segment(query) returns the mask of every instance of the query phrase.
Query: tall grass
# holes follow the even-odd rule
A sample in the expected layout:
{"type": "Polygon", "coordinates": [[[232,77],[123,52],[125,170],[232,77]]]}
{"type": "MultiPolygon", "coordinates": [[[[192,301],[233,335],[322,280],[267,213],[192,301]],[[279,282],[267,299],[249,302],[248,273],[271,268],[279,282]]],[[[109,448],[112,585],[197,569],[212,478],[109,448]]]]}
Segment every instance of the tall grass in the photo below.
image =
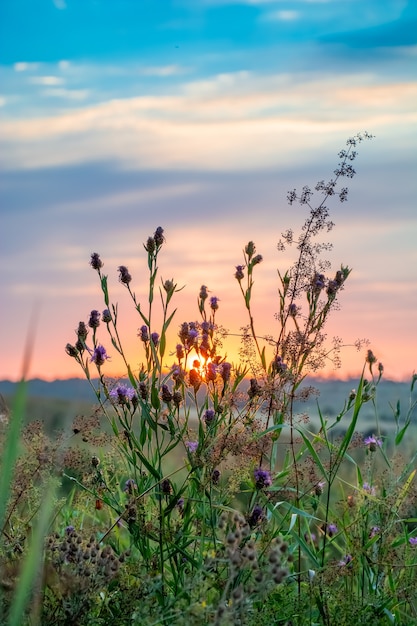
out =
{"type": "MultiPolygon", "coordinates": [[[[309,210],[299,235],[288,229],[282,236],[278,249],[294,246],[298,254],[292,268],[279,273],[277,337],[258,335],[253,310],[254,278],[263,260],[252,240],[244,248],[242,261],[235,267],[235,277],[246,315],[239,364],[228,362],[222,349],[228,335],[219,323],[220,303],[203,284],[198,295],[198,317],[179,324],[176,345],[169,345],[168,336],[175,319],[173,304],[179,290],[174,280],[158,281],[160,256],[166,242],[161,226],[144,243],[148,274],[148,299],[144,304],[137,299],[128,267],[120,266],[117,271],[138,315],[137,343],[143,359],[138,371],[129,364],[121,339],[117,304],[112,301],[101,255],[93,253],[89,262],[98,277],[105,309],[91,311],[88,321],[78,324],[76,343],[66,345],[67,355],[76,360],[97,396],[97,408],[91,418],[74,420],[72,445],[55,458],[72,490],[58,510],[44,546],[42,596],[37,614],[41,624],[234,624],[405,624],[417,623],[417,607],[414,597],[417,561],[415,459],[399,456],[415,413],[414,376],[410,390],[410,404],[405,414],[399,404],[393,410],[395,429],[391,442],[380,432],[377,393],[384,369],[368,348],[362,375],[332,422],[319,411],[319,430],[294,408],[315,393],[305,379],[331,358],[338,364],[341,341],[326,344],[325,327],[351,272],[343,265],[328,278],[330,267],[324,256],[330,245],[319,238],[333,228],[326,202],[335,197],[344,203],[348,193],[340,180],[353,177],[357,143],[371,137],[365,133],[349,140],[331,181],[288,193],[288,200],[309,210]],[[366,402],[374,405],[375,434],[364,438],[358,431],[359,415],[366,402]],[[110,353],[118,353],[126,365],[126,378],[115,380],[105,374],[110,353]],[[99,420],[107,422],[111,435],[104,434],[99,420]]],[[[25,590],[41,552],[30,547],[20,580],[25,590]]],[[[28,594],[17,588],[8,615],[11,622],[22,614],[28,594]]],[[[39,517],[37,547],[50,516],[39,517]]]]}

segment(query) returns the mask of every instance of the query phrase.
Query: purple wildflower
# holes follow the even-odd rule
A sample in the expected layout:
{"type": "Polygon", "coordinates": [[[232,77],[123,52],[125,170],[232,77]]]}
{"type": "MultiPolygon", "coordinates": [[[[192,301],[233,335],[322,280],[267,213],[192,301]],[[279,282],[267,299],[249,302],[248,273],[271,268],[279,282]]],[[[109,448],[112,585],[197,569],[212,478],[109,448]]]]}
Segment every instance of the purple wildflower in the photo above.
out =
{"type": "Polygon", "coordinates": [[[122,283],[127,285],[131,282],[132,278],[126,266],[120,266],[118,267],[119,275],[119,279],[122,283]]]}
{"type": "Polygon", "coordinates": [[[208,289],[206,285],[202,285],[200,289],[199,296],[200,299],[204,301],[205,300],[207,299],[208,295],[208,289]]]}
{"type": "Polygon", "coordinates": [[[409,542],[411,546],[417,546],[417,536],[414,536],[409,538],[409,542]]]}
{"type": "Polygon", "coordinates": [[[236,267],[235,277],[239,282],[244,278],[244,274],[243,271],[245,267],[244,265],[239,265],[237,266],[236,267]]]}
{"type": "Polygon", "coordinates": [[[263,508],[259,505],[255,505],[250,516],[249,515],[248,522],[250,527],[253,528],[259,524],[263,519],[264,517],[264,513],[263,508]]]}
{"type": "Polygon", "coordinates": [[[89,322],[88,323],[89,327],[94,329],[98,327],[100,324],[100,312],[97,310],[92,310],[90,314],[89,322]]]}
{"type": "Polygon", "coordinates": [[[135,395],[134,389],[123,384],[120,384],[115,388],[110,391],[109,395],[112,400],[115,404],[119,404],[123,405],[127,403],[132,400],[135,395]]]}
{"type": "Polygon", "coordinates": [[[231,372],[231,364],[228,362],[223,362],[220,369],[221,376],[224,382],[225,383],[230,380],[231,372]]]}
{"type": "Polygon", "coordinates": [[[288,310],[288,314],[293,317],[297,317],[296,316],[298,312],[298,308],[296,304],[295,303],[291,303],[289,306],[288,310]]]}
{"type": "Polygon", "coordinates": [[[339,565],[342,566],[346,566],[350,565],[353,559],[351,555],[349,554],[348,554],[344,556],[342,560],[339,561],[339,565]]]}
{"type": "Polygon", "coordinates": [[[102,262],[98,253],[92,253],[91,256],[90,265],[91,265],[93,269],[97,270],[97,271],[103,267],[103,262],[102,262]]]}
{"type": "Polygon", "coordinates": [[[139,330],[138,335],[143,342],[147,342],[149,341],[149,337],[148,328],[146,325],[143,325],[139,330]]]}
{"type": "Polygon", "coordinates": [[[219,482],[221,474],[219,470],[218,469],[214,469],[212,472],[211,477],[212,483],[216,486],[219,482]]]}
{"type": "Polygon", "coordinates": [[[382,445],[382,440],[377,438],[373,435],[365,438],[364,439],[363,443],[369,447],[369,451],[374,452],[376,451],[377,447],[381,447],[382,445]]]}
{"type": "Polygon", "coordinates": [[[206,367],[206,380],[209,381],[215,381],[217,376],[217,367],[215,363],[211,362],[209,362],[206,367]]]}
{"type": "Polygon", "coordinates": [[[371,529],[370,534],[370,538],[372,538],[379,534],[381,531],[380,527],[378,526],[373,526],[371,529]]]}
{"type": "Polygon", "coordinates": [[[68,535],[70,535],[75,532],[75,529],[73,525],[70,525],[65,528],[65,533],[68,535]]]}
{"type": "Polygon", "coordinates": [[[326,526],[326,531],[329,537],[331,537],[338,533],[338,528],[336,524],[332,523],[331,523],[326,526]]]}
{"type": "Polygon", "coordinates": [[[103,322],[108,324],[109,323],[112,321],[112,317],[109,309],[105,309],[102,313],[102,320],[103,322]]]}
{"type": "Polygon", "coordinates": [[[219,308],[218,301],[219,303],[219,298],[215,296],[212,296],[210,299],[210,305],[211,309],[215,312],[219,308]]]}
{"type": "Polygon", "coordinates": [[[76,332],[79,340],[84,341],[86,340],[89,331],[88,330],[86,324],[82,321],[80,321],[76,332]]]}
{"type": "Polygon", "coordinates": [[[153,332],[152,334],[151,332],[151,338],[152,344],[156,347],[158,346],[159,340],[159,335],[157,332],[153,332]]]}
{"type": "Polygon", "coordinates": [[[94,350],[90,360],[95,363],[97,367],[99,367],[104,364],[105,360],[109,359],[109,355],[108,357],[106,350],[103,345],[98,345],[94,350]]]}
{"type": "Polygon", "coordinates": [[[213,423],[215,419],[215,411],[212,409],[208,409],[204,412],[203,417],[203,418],[207,425],[209,425],[213,423]]]}
{"type": "Polygon", "coordinates": [[[123,490],[125,492],[131,494],[133,493],[136,488],[137,490],[137,485],[134,479],[130,478],[131,479],[126,480],[123,490]]]}
{"type": "Polygon", "coordinates": [[[165,239],[163,235],[164,231],[162,227],[158,226],[154,234],[154,239],[156,246],[161,247],[165,239]]]}
{"type": "Polygon", "coordinates": [[[194,441],[188,441],[184,443],[190,453],[194,453],[197,451],[198,447],[198,442],[194,441]]]}
{"type": "Polygon", "coordinates": [[[255,485],[258,490],[261,490],[272,485],[272,478],[270,472],[261,468],[258,468],[254,470],[255,485]]]}
{"type": "Polygon", "coordinates": [[[376,491],[375,487],[371,486],[369,483],[365,482],[364,482],[362,486],[363,490],[368,494],[374,496],[376,495],[376,491]]]}

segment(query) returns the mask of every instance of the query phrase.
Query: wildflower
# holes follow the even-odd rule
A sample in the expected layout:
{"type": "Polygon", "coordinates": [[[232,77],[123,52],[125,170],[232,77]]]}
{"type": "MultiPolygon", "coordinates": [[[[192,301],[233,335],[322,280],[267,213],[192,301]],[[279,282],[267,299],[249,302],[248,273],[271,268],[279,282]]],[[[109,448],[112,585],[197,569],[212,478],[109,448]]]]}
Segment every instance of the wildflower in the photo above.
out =
{"type": "Polygon", "coordinates": [[[73,525],[70,525],[65,528],[65,533],[68,535],[70,535],[74,533],[75,531],[75,529],[73,525]]]}
{"type": "Polygon", "coordinates": [[[258,505],[255,505],[250,516],[249,515],[248,522],[250,527],[253,528],[256,526],[263,520],[264,516],[264,512],[262,507],[258,505]]]}
{"type": "Polygon", "coordinates": [[[329,537],[331,537],[338,533],[338,528],[336,524],[332,523],[325,525],[325,528],[324,528],[327,533],[329,537]]]}
{"type": "Polygon", "coordinates": [[[212,296],[210,299],[210,305],[211,309],[215,312],[217,309],[218,311],[219,306],[218,304],[219,298],[215,296],[212,296]]]}
{"type": "Polygon", "coordinates": [[[184,443],[190,453],[194,453],[197,451],[198,447],[198,442],[196,441],[188,441],[184,443]]]}
{"type": "Polygon", "coordinates": [[[236,266],[235,278],[240,282],[244,277],[244,275],[243,271],[245,266],[241,265],[237,265],[239,266],[236,266]]]}
{"type": "Polygon", "coordinates": [[[127,479],[124,486],[123,491],[127,493],[132,494],[135,489],[137,489],[137,485],[134,479],[130,478],[131,479],[127,479]]]}
{"type": "Polygon", "coordinates": [[[382,440],[377,438],[376,437],[372,435],[365,438],[364,439],[363,443],[369,447],[369,451],[371,452],[375,452],[377,448],[382,446],[382,440]]]}
{"type": "Polygon", "coordinates": [[[252,258],[251,265],[253,266],[262,262],[263,258],[262,255],[259,254],[252,258]]]}
{"type": "Polygon", "coordinates": [[[258,490],[261,490],[272,485],[272,478],[270,472],[267,470],[263,470],[262,467],[254,470],[255,485],[258,490]]]}
{"type": "Polygon", "coordinates": [[[68,343],[67,342],[65,349],[66,353],[70,356],[75,358],[78,354],[78,352],[77,348],[72,345],[68,343]]]}
{"type": "Polygon", "coordinates": [[[298,312],[298,308],[296,304],[294,303],[289,304],[288,313],[291,317],[296,317],[296,316],[298,312]]]}
{"type": "Polygon", "coordinates": [[[176,506],[180,512],[181,513],[183,512],[184,504],[184,498],[180,497],[182,498],[179,498],[176,504],[176,506]]]}
{"type": "Polygon", "coordinates": [[[120,266],[118,267],[119,275],[119,279],[122,283],[127,285],[131,282],[132,278],[126,266],[120,266]]]}
{"type": "Polygon", "coordinates": [[[227,362],[223,362],[221,365],[220,372],[222,378],[224,382],[225,383],[230,380],[231,372],[231,364],[227,362]]]}
{"type": "Polygon", "coordinates": [[[184,352],[183,346],[181,344],[177,344],[176,347],[176,356],[178,360],[179,360],[183,359],[185,355],[184,352]]]}
{"type": "Polygon", "coordinates": [[[370,495],[374,496],[376,493],[376,488],[372,486],[368,484],[370,483],[364,482],[362,486],[363,490],[370,495]]]}
{"type": "Polygon", "coordinates": [[[98,310],[92,310],[90,314],[89,322],[88,323],[89,327],[94,329],[97,328],[100,324],[100,314],[98,310]]]}
{"type": "Polygon", "coordinates": [[[325,287],[325,279],[324,275],[316,272],[312,280],[313,292],[317,294],[325,287]]]}
{"type": "Polygon", "coordinates": [[[317,497],[318,496],[322,495],[324,486],[325,486],[325,482],[324,481],[320,481],[315,485],[314,489],[314,493],[317,497]]]}
{"type": "Polygon", "coordinates": [[[84,341],[86,340],[89,331],[88,330],[85,323],[81,321],[80,321],[76,332],[79,340],[84,341]]]}
{"type": "Polygon", "coordinates": [[[153,237],[149,237],[146,244],[144,244],[145,249],[149,254],[153,254],[153,253],[155,250],[155,241],[153,237]]]}
{"type": "Polygon", "coordinates": [[[379,534],[381,531],[380,527],[378,526],[373,526],[371,529],[370,534],[370,538],[372,538],[379,534]]]}
{"type": "Polygon", "coordinates": [[[409,542],[411,546],[417,546],[417,536],[413,537],[411,537],[409,538],[409,542]]]}
{"type": "Polygon", "coordinates": [[[166,478],[161,483],[161,491],[166,495],[167,495],[171,494],[172,490],[172,488],[170,480],[166,478]]]}
{"type": "Polygon", "coordinates": [[[152,344],[156,347],[158,346],[159,340],[159,334],[155,332],[154,332],[152,333],[151,334],[151,338],[152,344]]]}
{"type": "Polygon", "coordinates": [[[147,342],[149,341],[149,337],[148,328],[146,325],[143,325],[139,330],[138,335],[143,342],[147,342]]]}
{"type": "Polygon", "coordinates": [[[251,258],[252,257],[256,250],[256,248],[254,242],[250,241],[245,248],[245,251],[249,258],[251,258]]]}
{"type": "Polygon", "coordinates": [[[110,391],[109,395],[112,400],[115,404],[122,404],[120,405],[128,404],[128,402],[132,400],[135,395],[134,389],[123,384],[120,384],[115,388],[110,391]]]}
{"type": "Polygon", "coordinates": [[[283,374],[287,369],[287,365],[282,361],[282,357],[278,355],[277,355],[274,360],[272,366],[273,366],[273,370],[279,374],[283,374]]]}
{"type": "Polygon", "coordinates": [[[217,367],[215,363],[211,362],[209,362],[206,367],[206,380],[209,381],[215,381],[217,376],[217,367]]]}
{"type": "Polygon", "coordinates": [[[103,262],[102,262],[98,253],[92,253],[91,256],[90,264],[94,270],[100,270],[103,266],[103,262]]]}
{"type": "Polygon", "coordinates": [[[247,392],[249,398],[251,399],[258,395],[260,395],[261,389],[261,388],[256,379],[251,379],[250,382],[250,386],[247,392]]]}
{"type": "Polygon", "coordinates": [[[207,299],[208,295],[208,289],[206,285],[202,285],[200,289],[199,298],[204,301],[205,300],[207,299]]]}
{"type": "Polygon", "coordinates": [[[215,486],[216,485],[219,483],[221,473],[220,472],[218,469],[214,469],[212,472],[211,477],[212,482],[215,486]]]}
{"type": "Polygon", "coordinates": [[[213,423],[215,419],[215,411],[212,409],[208,409],[204,412],[203,417],[203,418],[206,424],[209,425],[213,423]]]}
{"type": "Polygon", "coordinates": [[[99,367],[104,364],[104,363],[109,357],[107,354],[106,349],[101,345],[97,345],[94,350],[90,360],[96,364],[98,368],[99,367]]]}
{"type": "Polygon", "coordinates": [[[163,246],[162,245],[165,240],[164,236],[163,235],[164,231],[162,227],[158,226],[154,234],[154,241],[157,247],[163,246]]]}
{"type": "Polygon", "coordinates": [[[372,364],[371,365],[377,361],[376,357],[375,356],[372,351],[373,350],[369,350],[367,351],[366,362],[370,364],[372,364]]]}
{"type": "Polygon", "coordinates": [[[175,391],[173,394],[173,399],[174,405],[178,408],[179,408],[183,400],[183,399],[182,395],[180,391],[175,391]]]}
{"type": "Polygon", "coordinates": [[[341,566],[341,567],[350,565],[353,559],[351,555],[349,554],[348,554],[344,556],[343,559],[339,561],[339,566],[341,566]]]}
{"type": "Polygon", "coordinates": [[[163,287],[169,296],[172,296],[173,293],[175,288],[175,284],[174,284],[173,280],[167,280],[163,283],[163,287]]]}
{"type": "Polygon", "coordinates": [[[109,323],[112,321],[112,317],[110,312],[109,309],[105,309],[102,313],[102,320],[103,322],[108,324],[109,323]]]}
{"type": "Polygon", "coordinates": [[[148,389],[148,387],[145,382],[143,382],[143,381],[139,383],[139,393],[140,397],[144,400],[147,400],[149,392],[148,389]]]}
{"type": "Polygon", "coordinates": [[[196,369],[191,369],[189,373],[189,385],[193,387],[195,392],[197,392],[201,384],[201,376],[196,369]]]}
{"type": "Polygon", "coordinates": [[[161,397],[164,402],[168,404],[169,403],[173,400],[173,396],[171,392],[166,384],[163,384],[161,388],[161,397]]]}

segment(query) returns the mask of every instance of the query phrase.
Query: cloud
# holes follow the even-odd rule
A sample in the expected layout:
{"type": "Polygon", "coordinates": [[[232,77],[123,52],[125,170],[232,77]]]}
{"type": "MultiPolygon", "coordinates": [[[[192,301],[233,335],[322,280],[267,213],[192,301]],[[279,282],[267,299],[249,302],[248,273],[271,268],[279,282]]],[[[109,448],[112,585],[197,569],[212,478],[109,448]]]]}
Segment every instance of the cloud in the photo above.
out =
{"type": "Polygon", "coordinates": [[[281,21],[286,22],[298,20],[301,16],[301,12],[294,10],[279,10],[277,11],[272,11],[265,14],[264,19],[270,21],[281,21]]]}
{"type": "Polygon", "coordinates": [[[184,73],[185,68],[175,64],[170,65],[162,66],[154,66],[144,67],[139,69],[139,74],[146,76],[159,77],[165,77],[179,75],[184,73]]]}
{"type": "MultiPolygon", "coordinates": [[[[360,74],[323,77],[308,76],[295,78],[285,74],[256,76],[249,71],[218,74],[209,79],[185,82],[170,95],[150,95],[105,101],[66,111],[53,116],[5,120],[0,125],[0,134],[7,149],[0,158],[5,168],[21,167],[30,168],[114,158],[126,167],[174,168],[208,169],[266,167],[295,163],[310,157],[319,137],[322,144],[334,142],[334,135],[345,137],[360,129],[400,136],[403,142],[410,141],[417,119],[415,104],[417,97],[417,82],[381,82],[373,74],[360,74]]],[[[87,99],[87,91],[50,88],[44,95],[77,100],[87,99]]]]}
{"type": "Polygon", "coordinates": [[[61,85],[65,82],[64,81],[61,77],[53,76],[34,76],[29,79],[29,80],[32,84],[39,85],[52,86],[61,85]]]}

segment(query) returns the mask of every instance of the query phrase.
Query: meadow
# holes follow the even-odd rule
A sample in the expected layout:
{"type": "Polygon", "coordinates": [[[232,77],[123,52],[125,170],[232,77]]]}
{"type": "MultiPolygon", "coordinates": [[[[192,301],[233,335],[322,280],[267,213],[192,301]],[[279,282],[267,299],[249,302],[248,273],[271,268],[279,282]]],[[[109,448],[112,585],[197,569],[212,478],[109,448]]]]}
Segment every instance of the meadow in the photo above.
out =
{"type": "Polygon", "coordinates": [[[181,296],[175,280],[160,280],[158,268],[167,242],[161,226],[144,243],[149,286],[147,303],[138,302],[129,268],[121,265],[117,271],[138,316],[138,328],[131,331],[142,357],[142,368],[133,372],[121,343],[117,304],[111,298],[101,255],[92,252],[89,270],[96,272],[103,300],[103,311],[94,310],[77,328],[75,340],[65,346],[68,357],[75,360],[93,392],[95,403],[88,415],[77,415],[62,433],[47,433],[41,420],[32,421],[27,413],[27,382],[21,380],[10,409],[1,422],[2,447],[0,481],[0,622],[10,626],[55,625],[234,626],[388,624],[407,626],[417,623],[417,523],[416,452],[412,437],[416,410],[415,374],[409,382],[407,398],[382,406],[378,390],[383,387],[383,366],[367,345],[357,344],[364,371],[349,390],[329,399],[314,386],[314,375],[329,358],[337,365],[344,354],[339,340],[328,343],[324,327],[349,279],[350,268],[343,266],[332,272],[325,256],[330,244],[321,240],[333,229],[327,202],[348,200],[344,180],[353,178],[357,144],[372,137],[365,132],[349,139],[330,181],[288,193],[289,204],[299,203],[308,213],[299,234],[286,229],[277,248],[293,247],[297,252],[295,264],[278,274],[277,304],[278,336],[258,336],[253,311],[255,275],[261,270],[262,257],[251,240],[244,247],[242,263],[235,268],[236,290],[247,316],[238,363],[226,360],[227,333],[221,326],[221,302],[202,284],[195,317],[184,321],[175,319],[175,299],[181,296]],[[125,376],[117,381],[106,375],[106,364],[113,350],[125,360],[125,376]],[[169,339],[172,327],[178,329],[173,346],[169,339]]]}

